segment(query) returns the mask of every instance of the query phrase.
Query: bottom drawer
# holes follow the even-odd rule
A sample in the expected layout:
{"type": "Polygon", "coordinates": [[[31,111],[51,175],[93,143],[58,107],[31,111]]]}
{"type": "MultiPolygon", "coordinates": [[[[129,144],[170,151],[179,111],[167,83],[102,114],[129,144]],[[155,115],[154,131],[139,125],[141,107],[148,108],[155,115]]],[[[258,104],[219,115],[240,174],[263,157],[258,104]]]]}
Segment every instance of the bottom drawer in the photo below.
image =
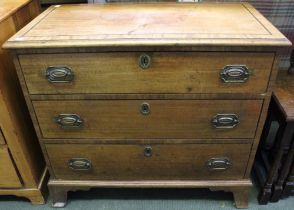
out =
{"type": "Polygon", "coordinates": [[[0,146],[0,188],[18,188],[22,186],[22,185],[15,169],[14,164],[11,158],[8,150],[6,146],[0,146]]]}
{"type": "Polygon", "coordinates": [[[244,175],[250,151],[250,144],[167,144],[161,145],[157,144],[147,145],[116,145],[94,144],[47,144],[46,147],[53,171],[56,179],[87,180],[183,180],[197,180],[202,179],[206,180],[213,179],[242,179],[244,175]]]}

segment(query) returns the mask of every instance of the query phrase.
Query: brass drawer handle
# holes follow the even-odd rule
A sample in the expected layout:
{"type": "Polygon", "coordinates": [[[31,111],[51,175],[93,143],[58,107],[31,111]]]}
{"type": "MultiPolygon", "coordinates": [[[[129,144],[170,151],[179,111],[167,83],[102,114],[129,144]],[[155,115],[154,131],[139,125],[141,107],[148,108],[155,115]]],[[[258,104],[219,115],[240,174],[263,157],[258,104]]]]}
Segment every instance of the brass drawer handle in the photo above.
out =
{"type": "Polygon", "coordinates": [[[140,55],[139,60],[139,65],[142,69],[146,69],[150,67],[151,63],[151,57],[148,55],[144,53],[145,54],[140,55]]]}
{"type": "Polygon", "coordinates": [[[226,65],[222,70],[220,74],[221,80],[226,83],[242,83],[248,80],[249,78],[249,70],[246,65],[226,65]]]}
{"type": "Polygon", "coordinates": [[[208,163],[206,164],[208,169],[211,170],[223,171],[226,170],[232,166],[232,165],[231,161],[227,158],[212,158],[206,162],[208,163]]]}
{"type": "Polygon", "coordinates": [[[91,161],[87,159],[83,158],[73,158],[69,160],[68,163],[69,168],[71,168],[73,170],[90,170],[92,166],[91,161]]]}
{"type": "Polygon", "coordinates": [[[79,115],[75,114],[59,114],[57,118],[56,119],[56,123],[62,128],[78,128],[82,126],[83,125],[83,121],[79,115]]]}
{"type": "Polygon", "coordinates": [[[238,116],[234,114],[217,114],[217,115],[213,117],[212,121],[211,121],[214,127],[217,128],[234,128],[239,122],[238,116]]]}
{"type": "Polygon", "coordinates": [[[141,114],[146,115],[150,114],[151,110],[150,109],[150,105],[146,102],[145,102],[141,104],[140,109],[141,114]]]}
{"type": "Polygon", "coordinates": [[[147,157],[151,157],[153,153],[152,148],[151,146],[146,146],[144,149],[144,156],[147,157]]]}
{"type": "Polygon", "coordinates": [[[73,81],[74,77],[74,75],[72,71],[69,67],[65,66],[51,66],[46,69],[46,73],[45,76],[47,80],[51,83],[65,83],[73,81]]]}

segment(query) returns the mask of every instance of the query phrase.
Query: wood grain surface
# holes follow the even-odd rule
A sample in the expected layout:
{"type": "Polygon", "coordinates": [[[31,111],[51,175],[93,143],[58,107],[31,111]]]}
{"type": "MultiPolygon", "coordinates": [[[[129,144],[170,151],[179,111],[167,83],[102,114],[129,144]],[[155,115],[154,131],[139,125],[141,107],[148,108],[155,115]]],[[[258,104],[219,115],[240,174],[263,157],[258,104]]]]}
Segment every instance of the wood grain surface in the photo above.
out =
{"type": "Polygon", "coordinates": [[[281,47],[291,44],[279,31],[248,3],[228,4],[131,4],[71,5],[52,6],[7,42],[3,47],[13,49],[19,77],[30,112],[52,177],[49,185],[54,205],[65,205],[68,191],[103,186],[142,187],[208,187],[213,190],[225,190],[233,192],[237,207],[246,207],[248,203],[249,183],[249,176],[263,126],[276,75],[281,47]],[[247,65],[250,70],[249,80],[240,84],[222,83],[219,76],[222,68],[226,65],[242,65],[247,65]],[[44,75],[47,67],[66,65],[74,74],[73,82],[54,84],[49,82],[44,75]],[[236,114],[241,122],[232,129],[217,129],[210,123],[215,114],[236,114]],[[76,129],[63,129],[55,122],[59,114],[78,114],[84,125],[76,129]],[[230,158],[233,162],[232,167],[224,171],[212,172],[204,169],[208,159],[221,156],[230,158]],[[90,171],[74,171],[67,165],[70,158],[88,158],[93,165],[90,171]],[[149,54],[152,60],[150,67],[143,70],[138,65],[138,58],[143,53],[149,54]],[[142,103],[149,103],[150,113],[144,116],[140,111],[142,103]],[[144,147],[152,146],[152,157],[144,157],[144,147]]]}
{"type": "Polygon", "coordinates": [[[0,146],[0,188],[17,188],[22,187],[22,185],[21,181],[18,176],[12,160],[11,159],[8,149],[6,146],[0,146]]]}
{"type": "Polygon", "coordinates": [[[287,121],[293,121],[294,119],[294,74],[290,74],[286,71],[280,71],[276,82],[277,84],[274,90],[274,91],[273,95],[276,100],[277,104],[279,105],[285,116],[287,121]]]}
{"type": "Polygon", "coordinates": [[[294,121],[294,91],[290,91],[281,87],[277,87],[274,89],[274,93],[273,95],[278,105],[281,109],[287,121],[294,121]]]}
{"type": "Polygon", "coordinates": [[[79,101],[33,101],[33,104],[42,134],[44,138],[90,138],[115,139],[152,139],[161,138],[165,139],[174,138],[187,139],[216,138],[254,138],[257,123],[262,104],[262,100],[144,100],[83,100],[79,101]],[[240,122],[236,127],[227,129],[217,129],[211,123],[212,118],[218,114],[236,114],[240,122]],[[62,129],[55,121],[59,114],[77,114],[84,122],[82,127],[74,129],[62,129]],[[143,102],[147,102],[150,106],[150,114],[144,115],[139,111],[143,102]]]}
{"type": "MultiPolygon", "coordinates": [[[[1,117],[0,121],[0,125],[5,138],[16,165],[27,187],[36,187],[44,169],[44,161],[43,163],[40,149],[38,143],[36,142],[37,138],[26,107],[16,73],[12,59],[7,50],[0,48],[0,113],[1,117]]],[[[15,20],[15,15],[22,15],[17,11],[7,18],[0,22],[0,44],[2,44],[17,31],[17,23],[15,20]]],[[[20,9],[34,7],[39,2],[36,0],[32,1],[28,1],[28,5],[20,5],[20,9]]],[[[30,19],[32,19],[38,15],[39,11],[31,10],[37,13],[30,13],[30,19]]]]}
{"type": "Polygon", "coordinates": [[[2,132],[1,127],[0,129],[0,144],[5,144],[5,139],[2,132]]]}
{"type": "Polygon", "coordinates": [[[90,93],[156,93],[257,93],[262,93],[266,92],[269,78],[275,54],[270,53],[204,52],[134,52],[130,53],[124,52],[119,53],[90,53],[68,54],[42,54],[20,55],[19,58],[28,88],[30,94],[68,94],[79,93],[83,94],[90,93]],[[221,70],[228,65],[246,65],[250,71],[250,75],[248,81],[241,83],[226,83],[221,80],[220,75],[221,70]],[[66,66],[71,68],[74,78],[72,82],[64,83],[50,83],[45,77],[46,69],[50,66],[66,66]],[[151,57],[151,66],[146,69],[139,68],[139,56],[145,53],[151,57]]]}
{"type": "Polygon", "coordinates": [[[21,8],[29,4],[29,3],[34,0],[1,0],[0,5],[0,21],[2,21],[8,17],[13,15],[17,13],[21,8]]]}
{"type": "MultiPolygon", "coordinates": [[[[16,29],[17,31],[24,27],[27,24],[37,15],[40,13],[40,8],[39,1],[35,0],[33,0],[28,4],[19,9],[17,13],[15,13],[13,18],[14,18],[16,29]]],[[[15,2],[14,0],[10,2],[15,2]]]]}
{"type": "Polygon", "coordinates": [[[250,5],[246,3],[230,4],[211,4],[207,3],[201,4],[187,3],[183,4],[169,3],[152,3],[142,4],[131,3],[127,4],[61,5],[51,7],[17,34],[9,40],[5,47],[10,48],[38,48],[67,47],[124,46],[169,45],[169,46],[198,45],[231,46],[235,45],[246,46],[289,46],[290,42],[266,19],[250,5]]]}
{"type": "MultiPolygon", "coordinates": [[[[0,48],[0,126],[4,137],[6,145],[1,149],[3,157],[0,158],[1,165],[0,174],[1,174],[0,195],[20,195],[29,198],[35,203],[45,203],[46,193],[40,192],[39,186],[44,184],[42,178],[43,173],[45,169],[45,165],[36,136],[18,80],[11,56],[7,50],[0,48]]],[[[40,11],[38,0],[25,1],[18,0],[12,1],[4,0],[0,2],[0,47],[10,37],[31,20],[38,15],[40,11]]]]}
{"type": "Polygon", "coordinates": [[[225,146],[217,144],[201,144],[157,145],[149,145],[152,149],[153,153],[151,157],[144,156],[144,148],[148,145],[102,145],[80,144],[72,144],[68,145],[60,144],[47,144],[46,147],[53,169],[54,173],[56,179],[83,180],[111,180],[115,181],[120,180],[184,180],[215,179],[213,180],[222,179],[226,180],[231,179],[242,179],[244,175],[250,149],[250,144],[229,144],[225,146]],[[226,170],[222,171],[212,171],[207,168],[206,164],[210,158],[225,157],[231,161],[232,166],[226,170]],[[72,158],[85,158],[91,161],[92,165],[92,169],[85,171],[76,171],[68,167],[68,161],[72,158]]]}

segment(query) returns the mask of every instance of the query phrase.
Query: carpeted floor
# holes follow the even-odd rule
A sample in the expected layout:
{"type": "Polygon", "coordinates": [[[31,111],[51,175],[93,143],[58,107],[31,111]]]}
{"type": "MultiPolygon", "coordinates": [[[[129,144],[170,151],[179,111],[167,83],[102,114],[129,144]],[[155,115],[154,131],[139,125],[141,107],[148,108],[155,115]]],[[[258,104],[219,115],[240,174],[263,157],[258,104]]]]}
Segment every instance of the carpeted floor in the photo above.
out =
{"type": "MultiPolygon", "coordinates": [[[[206,210],[229,209],[235,209],[232,200],[232,194],[223,192],[212,192],[206,189],[93,189],[89,191],[70,192],[68,203],[65,209],[78,210],[206,210]]],[[[50,197],[46,205],[32,206],[26,199],[10,196],[0,197],[0,210],[52,210],[50,197]]],[[[277,203],[270,203],[264,206],[258,205],[256,198],[257,194],[256,188],[253,188],[250,197],[250,210],[261,210],[265,209],[286,210],[294,210],[294,197],[290,197],[286,199],[281,200],[277,203]]]]}

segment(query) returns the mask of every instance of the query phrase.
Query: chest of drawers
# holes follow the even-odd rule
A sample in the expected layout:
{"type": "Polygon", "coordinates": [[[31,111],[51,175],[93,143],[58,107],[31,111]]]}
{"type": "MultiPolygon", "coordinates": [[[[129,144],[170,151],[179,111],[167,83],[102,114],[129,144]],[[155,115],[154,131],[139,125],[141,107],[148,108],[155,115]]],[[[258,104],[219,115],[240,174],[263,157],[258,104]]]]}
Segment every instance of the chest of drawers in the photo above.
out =
{"type": "Polygon", "coordinates": [[[51,176],[49,186],[55,207],[63,207],[66,203],[68,191],[96,187],[174,187],[193,188],[206,187],[212,190],[223,190],[233,192],[237,208],[247,207],[248,192],[251,185],[249,177],[256,150],[267,110],[279,58],[279,48],[290,45],[289,41],[249,4],[113,4],[52,6],[7,42],[4,47],[11,49],[14,56],[19,78],[51,176]]]}
{"type": "MultiPolygon", "coordinates": [[[[34,131],[33,125],[30,119],[26,104],[21,91],[13,62],[9,52],[0,47],[0,190],[1,201],[4,201],[1,195],[11,195],[25,197],[30,200],[33,204],[43,204],[46,200],[46,187],[48,175],[46,168],[45,162],[34,131]]],[[[39,0],[0,0],[0,46],[12,36],[40,13],[39,0]]]]}

